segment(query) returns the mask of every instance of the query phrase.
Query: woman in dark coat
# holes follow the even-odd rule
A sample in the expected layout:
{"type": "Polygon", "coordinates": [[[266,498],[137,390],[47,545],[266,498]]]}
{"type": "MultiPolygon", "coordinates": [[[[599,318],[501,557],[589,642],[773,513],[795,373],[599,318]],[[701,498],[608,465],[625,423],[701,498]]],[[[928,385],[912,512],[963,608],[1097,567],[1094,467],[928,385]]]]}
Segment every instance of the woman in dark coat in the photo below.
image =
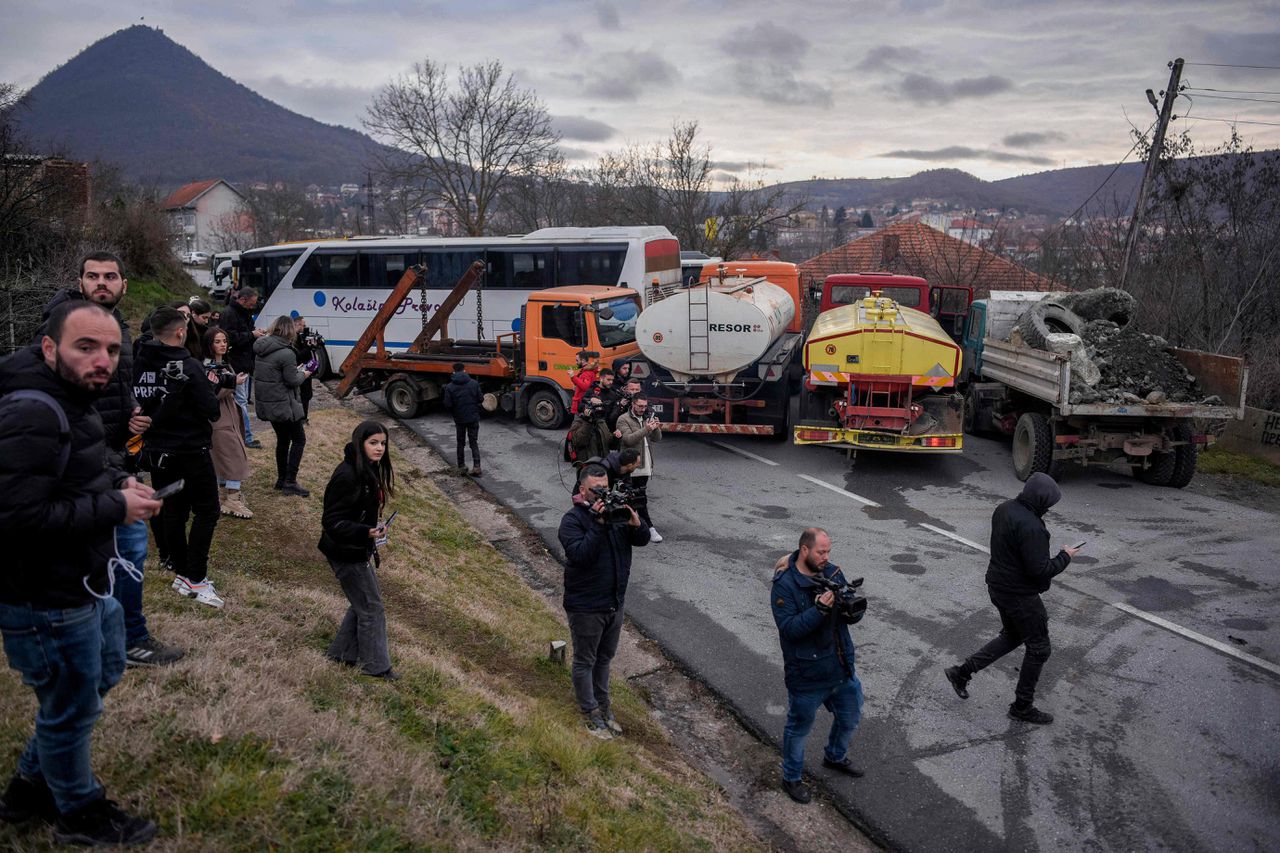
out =
{"type": "Polygon", "coordinates": [[[277,478],[275,486],[286,494],[309,497],[311,493],[296,482],[306,441],[304,424],[305,416],[299,389],[311,373],[298,367],[293,345],[297,335],[294,323],[290,316],[280,316],[270,325],[269,334],[254,341],[254,388],[256,412],[260,419],[270,422],[276,435],[276,456],[277,478]]]}
{"type": "Polygon", "coordinates": [[[325,490],[322,521],[323,532],[318,547],[327,559],[349,601],[349,606],[336,636],[326,653],[330,659],[359,668],[362,674],[395,680],[399,677],[392,669],[388,651],[385,612],[378,582],[371,560],[377,563],[376,540],[386,533],[379,515],[395,488],[385,426],[371,419],[357,426],[344,451],[344,461],[337,466],[325,490]]]}

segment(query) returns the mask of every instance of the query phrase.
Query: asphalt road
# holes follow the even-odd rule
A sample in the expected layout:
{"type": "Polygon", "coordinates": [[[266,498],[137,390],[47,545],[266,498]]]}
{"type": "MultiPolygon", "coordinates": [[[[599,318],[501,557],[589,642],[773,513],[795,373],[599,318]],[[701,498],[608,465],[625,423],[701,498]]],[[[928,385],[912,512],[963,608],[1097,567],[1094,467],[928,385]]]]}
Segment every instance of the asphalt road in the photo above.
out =
{"type": "MultiPolygon", "coordinates": [[[[822,712],[809,745],[809,770],[876,839],[901,850],[1280,850],[1280,607],[1280,517],[1194,492],[1147,486],[1120,472],[1078,471],[1062,481],[1064,499],[1046,518],[1055,547],[1088,539],[1086,548],[1046,596],[1054,651],[1042,675],[1036,703],[1058,717],[1048,728],[1016,723],[1006,716],[1022,652],[1016,652],[974,678],[968,702],[954,696],[941,671],[987,641],[1000,627],[983,585],[990,516],[997,503],[1019,492],[1004,442],[971,438],[962,456],[914,457],[862,453],[851,466],[840,452],[750,439],[668,436],[657,446],[650,514],[667,541],[638,551],[627,608],[632,619],[735,708],[759,732],[779,743],[786,705],[780,648],[767,601],[773,565],[809,524],[825,527],[834,535],[833,559],[850,576],[864,576],[871,609],[854,634],[867,703],[851,756],[868,774],[859,781],[830,775],[818,763],[829,717],[822,712]]],[[[481,427],[485,487],[521,516],[560,554],[555,532],[568,501],[572,470],[559,459],[559,434],[500,418],[490,418],[481,427]]],[[[409,425],[452,459],[454,434],[447,416],[432,413],[409,425]]]]}

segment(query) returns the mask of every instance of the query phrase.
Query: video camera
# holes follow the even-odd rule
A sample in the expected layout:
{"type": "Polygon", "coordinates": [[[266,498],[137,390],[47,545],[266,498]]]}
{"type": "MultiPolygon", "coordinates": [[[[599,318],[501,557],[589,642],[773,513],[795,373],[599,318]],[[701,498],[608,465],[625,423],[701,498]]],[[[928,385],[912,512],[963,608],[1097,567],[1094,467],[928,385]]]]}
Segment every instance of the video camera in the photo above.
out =
{"type": "Polygon", "coordinates": [[[638,509],[637,504],[642,506],[645,499],[644,490],[620,481],[611,488],[597,487],[591,490],[596,497],[604,503],[597,515],[609,524],[626,523],[630,521],[632,509],[638,509]]]}
{"type": "Polygon", "coordinates": [[[819,573],[809,577],[813,582],[825,591],[834,592],[834,600],[829,609],[818,604],[820,610],[835,612],[844,624],[856,624],[864,617],[867,606],[867,599],[856,592],[864,582],[864,578],[857,578],[848,582],[835,581],[819,573]]]}

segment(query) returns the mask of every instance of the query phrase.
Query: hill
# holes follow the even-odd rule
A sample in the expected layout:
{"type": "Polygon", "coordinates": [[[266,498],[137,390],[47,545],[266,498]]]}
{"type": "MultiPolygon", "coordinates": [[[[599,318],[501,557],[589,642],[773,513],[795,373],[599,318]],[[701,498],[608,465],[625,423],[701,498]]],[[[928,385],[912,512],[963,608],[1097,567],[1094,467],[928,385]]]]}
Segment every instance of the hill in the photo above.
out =
{"type": "Polygon", "coordinates": [[[220,73],[159,30],[137,24],[102,39],[44,77],[27,95],[28,108],[19,115],[22,129],[41,149],[62,151],[85,160],[100,159],[117,165],[133,178],[169,185],[213,176],[233,181],[273,180],[330,185],[362,179],[375,141],[351,129],[324,124],[286,109],[220,73]]]}

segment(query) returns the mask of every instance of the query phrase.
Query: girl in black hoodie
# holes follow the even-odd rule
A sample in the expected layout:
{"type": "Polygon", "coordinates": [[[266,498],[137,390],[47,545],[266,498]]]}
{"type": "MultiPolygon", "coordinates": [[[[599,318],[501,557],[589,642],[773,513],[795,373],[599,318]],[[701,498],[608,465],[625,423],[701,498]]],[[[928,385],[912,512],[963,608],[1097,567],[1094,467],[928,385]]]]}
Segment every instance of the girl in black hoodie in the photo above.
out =
{"type": "Polygon", "coordinates": [[[362,674],[395,680],[399,676],[392,670],[388,650],[385,613],[378,582],[371,561],[377,562],[375,540],[386,533],[379,515],[394,487],[394,476],[389,454],[387,429],[378,421],[367,420],[357,426],[344,452],[344,461],[336,467],[325,490],[322,521],[322,534],[318,547],[328,560],[350,604],[336,636],[326,653],[330,659],[360,668],[362,674]]]}

